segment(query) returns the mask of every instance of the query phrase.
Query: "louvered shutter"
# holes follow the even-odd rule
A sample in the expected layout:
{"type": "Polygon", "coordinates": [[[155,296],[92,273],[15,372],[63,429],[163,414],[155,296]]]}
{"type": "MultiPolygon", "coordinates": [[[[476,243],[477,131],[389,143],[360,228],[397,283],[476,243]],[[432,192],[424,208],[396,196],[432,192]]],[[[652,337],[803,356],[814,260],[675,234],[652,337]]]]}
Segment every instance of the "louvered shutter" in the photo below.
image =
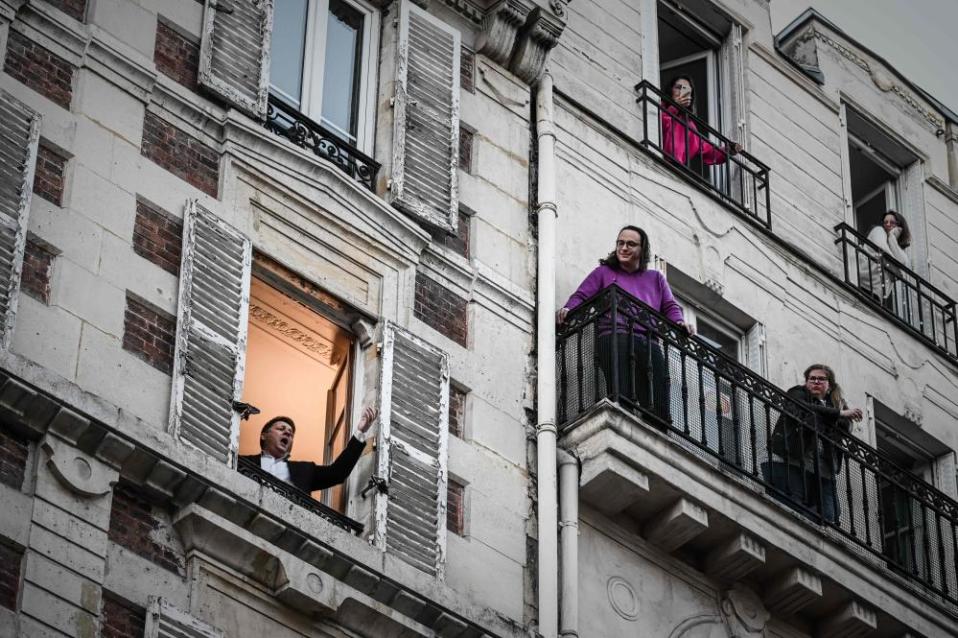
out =
{"type": "Polygon", "coordinates": [[[765,346],[766,338],[764,325],[756,322],[747,332],[745,338],[746,344],[746,362],[749,368],[758,374],[764,376],[766,375],[766,361],[765,346]]]}
{"type": "Polygon", "coordinates": [[[273,18],[273,0],[205,0],[198,83],[241,110],[260,120],[265,120],[267,109],[270,55],[270,40],[273,18]]]}
{"type": "Polygon", "coordinates": [[[20,278],[26,242],[27,226],[39,138],[40,115],[0,88],[0,323],[0,348],[6,349],[12,335],[19,295],[20,278]]]}
{"type": "Polygon", "coordinates": [[[429,574],[442,577],[444,562],[446,526],[448,414],[449,378],[447,354],[388,322],[383,335],[378,456],[378,475],[388,477],[388,494],[378,494],[376,505],[376,540],[380,547],[429,574]]]}
{"type": "Polygon", "coordinates": [[[251,243],[247,238],[228,226],[196,201],[189,201],[185,215],[183,249],[178,302],[177,332],[171,408],[171,431],[216,458],[231,464],[238,444],[239,418],[231,404],[240,397],[246,346],[251,260],[251,243]]]}
{"type": "Polygon", "coordinates": [[[457,231],[458,202],[460,33],[407,0],[403,0],[400,9],[394,125],[393,166],[391,185],[391,197],[394,204],[415,218],[453,233],[457,231]]]}
{"type": "Polygon", "coordinates": [[[200,620],[189,614],[174,607],[164,599],[151,597],[146,616],[144,638],[223,638],[224,632],[200,620]]]}

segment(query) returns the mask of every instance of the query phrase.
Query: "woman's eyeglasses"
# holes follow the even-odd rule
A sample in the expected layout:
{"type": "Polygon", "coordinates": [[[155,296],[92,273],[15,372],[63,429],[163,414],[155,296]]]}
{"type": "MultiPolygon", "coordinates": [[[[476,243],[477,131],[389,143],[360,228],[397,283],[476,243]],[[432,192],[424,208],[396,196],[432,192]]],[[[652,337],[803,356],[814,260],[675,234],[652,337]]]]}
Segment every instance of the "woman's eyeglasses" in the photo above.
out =
{"type": "Polygon", "coordinates": [[[828,381],[828,377],[816,376],[808,376],[807,380],[814,383],[823,383],[828,381]]]}
{"type": "Polygon", "coordinates": [[[622,247],[624,246],[630,248],[637,248],[641,244],[638,242],[626,240],[616,240],[616,247],[622,247]]]}

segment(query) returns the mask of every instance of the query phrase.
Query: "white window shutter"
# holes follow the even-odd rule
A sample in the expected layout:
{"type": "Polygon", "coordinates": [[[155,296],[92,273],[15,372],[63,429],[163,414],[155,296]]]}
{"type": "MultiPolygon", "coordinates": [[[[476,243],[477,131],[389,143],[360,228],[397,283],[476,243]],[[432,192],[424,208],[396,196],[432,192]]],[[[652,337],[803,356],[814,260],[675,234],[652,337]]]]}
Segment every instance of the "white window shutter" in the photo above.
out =
{"type": "Polygon", "coordinates": [[[18,302],[21,272],[26,242],[28,217],[30,206],[40,130],[40,115],[0,88],[0,349],[6,349],[12,336],[18,302]]]}
{"type": "Polygon", "coordinates": [[[185,213],[182,263],[180,273],[176,346],[174,362],[170,428],[173,433],[218,459],[232,464],[238,444],[239,416],[232,408],[232,402],[240,398],[245,362],[251,267],[251,242],[197,202],[191,199],[185,213]]]}
{"type": "Polygon", "coordinates": [[[392,203],[420,221],[455,233],[457,229],[458,202],[459,124],[460,96],[459,77],[461,36],[458,31],[406,0],[402,0],[399,21],[397,74],[395,86],[393,155],[390,193],[392,203]]]}
{"type": "Polygon", "coordinates": [[[146,614],[144,638],[224,638],[224,632],[200,620],[189,614],[174,607],[164,599],[151,597],[148,609],[146,614]]]}
{"type": "Polygon", "coordinates": [[[264,120],[267,112],[270,56],[270,41],[273,18],[273,0],[205,0],[198,80],[199,84],[237,108],[260,120],[264,120]]]}
{"type": "Polygon", "coordinates": [[[759,323],[755,323],[747,332],[745,336],[746,354],[746,362],[748,367],[761,376],[765,377],[767,368],[766,363],[766,336],[764,324],[759,323]]]}
{"type": "Polygon", "coordinates": [[[388,478],[388,494],[378,493],[376,503],[376,541],[378,546],[427,573],[442,579],[445,559],[449,380],[448,357],[445,353],[392,323],[386,323],[383,334],[380,391],[380,426],[378,436],[378,475],[388,478]]]}

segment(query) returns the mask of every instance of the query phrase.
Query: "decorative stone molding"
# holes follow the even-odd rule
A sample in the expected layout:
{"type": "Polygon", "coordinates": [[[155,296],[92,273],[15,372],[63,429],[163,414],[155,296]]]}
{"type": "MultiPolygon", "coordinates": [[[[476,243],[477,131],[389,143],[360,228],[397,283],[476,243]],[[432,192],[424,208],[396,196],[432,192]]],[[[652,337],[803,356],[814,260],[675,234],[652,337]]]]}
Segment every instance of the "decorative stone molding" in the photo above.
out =
{"type": "Polygon", "coordinates": [[[640,609],[638,596],[634,588],[629,582],[622,578],[617,576],[612,576],[607,583],[607,592],[610,604],[613,610],[624,619],[630,622],[634,622],[638,620],[640,613],[640,609]]]}
{"type": "Polygon", "coordinates": [[[90,456],[58,437],[48,434],[41,443],[40,447],[46,457],[46,465],[63,485],[74,492],[87,497],[96,497],[110,493],[114,484],[118,481],[119,475],[118,471],[107,466],[98,459],[90,456]]]}
{"type": "Polygon", "coordinates": [[[532,85],[537,80],[544,68],[548,53],[556,46],[565,26],[565,20],[538,7],[530,16],[520,34],[519,39],[513,52],[509,66],[510,70],[522,80],[532,85]]]}
{"type": "Polygon", "coordinates": [[[478,53],[485,55],[494,61],[504,66],[508,65],[520,30],[535,7],[534,3],[530,0],[502,0],[489,9],[482,20],[482,31],[479,35],[476,45],[478,53]]]}
{"type": "Polygon", "coordinates": [[[256,303],[250,303],[250,317],[252,321],[269,332],[273,333],[282,340],[291,342],[314,354],[320,360],[327,365],[333,365],[332,358],[334,348],[332,343],[315,332],[308,332],[304,329],[291,324],[285,319],[278,316],[269,310],[256,303]]]}
{"type": "Polygon", "coordinates": [[[721,609],[727,624],[730,638],[762,638],[765,634],[765,628],[770,616],[769,611],[765,608],[760,599],[754,591],[737,583],[733,588],[726,592],[721,604],[721,609]]]}
{"type": "Polygon", "coordinates": [[[484,20],[483,13],[480,8],[467,0],[440,0],[440,2],[471,22],[476,25],[481,25],[484,20]]]}

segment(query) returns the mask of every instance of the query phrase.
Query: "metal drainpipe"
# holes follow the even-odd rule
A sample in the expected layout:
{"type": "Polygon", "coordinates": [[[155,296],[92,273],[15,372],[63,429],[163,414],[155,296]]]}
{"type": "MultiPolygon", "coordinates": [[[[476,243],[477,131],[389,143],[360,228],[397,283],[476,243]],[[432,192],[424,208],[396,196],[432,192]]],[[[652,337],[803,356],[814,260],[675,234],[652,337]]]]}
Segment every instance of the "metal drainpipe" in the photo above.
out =
{"type": "Polygon", "coordinates": [[[536,120],[538,159],[537,218],[538,224],[537,305],[537,436],[538,562],[538,600],[539,632],[543,638],[558,638],[558,550],[556,432],[555,342],[556,336],[555,317],[555,229],[557,217],[555,159],[555,131],[553,111],[553,78],[547,69],[537,85],[536,120]]]}
{"type": "Polygon", "coordinates": [[[559,449],[558,455],[560,520],[559,524],[561,545],[560,565],[561,585],[560,628],[559,634],[560,638],[578,638],[578,503],[579,469],[578,460],[566,451],[559,449]]]}

